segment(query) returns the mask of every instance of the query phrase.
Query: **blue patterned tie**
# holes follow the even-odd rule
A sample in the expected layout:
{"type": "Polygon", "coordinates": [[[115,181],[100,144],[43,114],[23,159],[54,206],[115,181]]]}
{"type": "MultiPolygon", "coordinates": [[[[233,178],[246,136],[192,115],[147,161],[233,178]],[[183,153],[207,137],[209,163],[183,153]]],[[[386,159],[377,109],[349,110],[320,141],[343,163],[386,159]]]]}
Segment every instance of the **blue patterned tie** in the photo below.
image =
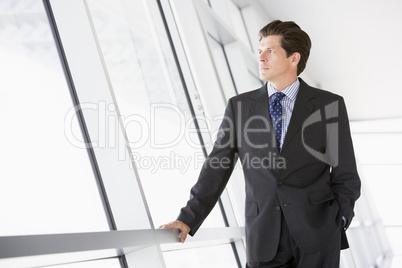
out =
{"type": "Polygon", "coordinates": [[[275,128],[276,140],[278,149],[280,148],[280,144],[282,132],[282,106],[280,102],[285,95],[284,93],[280,92],[276,92],[272,101],[269,107],[270,114],[273,122],[274,130],[275,128]]]}

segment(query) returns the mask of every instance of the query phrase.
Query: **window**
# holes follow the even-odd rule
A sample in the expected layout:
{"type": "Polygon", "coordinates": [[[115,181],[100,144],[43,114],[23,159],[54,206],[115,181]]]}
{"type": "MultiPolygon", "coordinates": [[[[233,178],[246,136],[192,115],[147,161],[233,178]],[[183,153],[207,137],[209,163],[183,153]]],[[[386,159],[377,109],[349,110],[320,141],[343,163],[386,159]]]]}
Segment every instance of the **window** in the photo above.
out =
{"type": "MultiPolygon", "coordinates": [[[[88,1],[91,14],[115,97],[126,132],[131,150],[131,156],[140,178],[154,223],[156,227],[175,218],[178,214],[180,208],[186,204],[191,186],[195,183],[200,169],[203,163],[204,155],[198,138],[189,106],[177,69],[158,9],[153,5],[140,1],[96,1],[88,1]]],[[[222,217],[217,206],[205,226],[224,227],[222,217]]]]}
{"type": "Polygon", "coordinates": [[[83,140],[72,102],[43,5],[41,0],[26,1],[6,1],[0,7],[0,52],[1,56],[0,67],[2,75],[0,96],[2,100],[0,122],[2,129],[0,136],[1,150],[0,156],[2,165],[0,177],[0,211],[2,218],[0,225],[0,235],[17,235],[110,230],[108,224],[87,152],[71,143],[67,136],[74,135],[79,140],[83,140]]]}

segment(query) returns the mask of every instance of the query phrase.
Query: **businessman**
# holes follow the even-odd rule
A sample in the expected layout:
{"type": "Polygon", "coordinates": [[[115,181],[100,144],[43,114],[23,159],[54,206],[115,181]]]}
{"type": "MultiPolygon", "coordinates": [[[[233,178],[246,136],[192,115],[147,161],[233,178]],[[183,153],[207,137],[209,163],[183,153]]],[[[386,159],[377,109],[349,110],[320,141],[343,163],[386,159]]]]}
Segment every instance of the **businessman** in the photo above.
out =
{"type": "Polygon", "coordinates": [[[187,234],[194,235],[217,201],[228,181],[237,160],[243,166],[246,196],[245,204],[247,267],[276,267],[331,268],[339,267],[340,250],[348,247],[345,231],[351,222],[354,215],[354,205],[360,194],[360,180],[357,172],[347,113],[343,98],[335,94],[309,86],[299,76],[305,68],[310,53],[311,43],[309,36],[295,23],[276,20],[268,24],[260,30],[259,61],[259,72],[261,80],[268,81],[259,89],[230,98],[212,151],[204,163],[197,182],[191,190],[190,200],[180,213],[176,221],[163,225],[159,228],[178,228],[181,233],[181,242],[185,241],[187,234]]]}

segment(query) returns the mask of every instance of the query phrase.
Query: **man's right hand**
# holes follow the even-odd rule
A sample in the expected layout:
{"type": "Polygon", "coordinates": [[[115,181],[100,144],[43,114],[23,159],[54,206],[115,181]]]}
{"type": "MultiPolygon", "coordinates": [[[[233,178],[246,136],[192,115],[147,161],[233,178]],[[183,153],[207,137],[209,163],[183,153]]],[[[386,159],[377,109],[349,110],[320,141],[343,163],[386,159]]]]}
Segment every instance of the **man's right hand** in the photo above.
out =
{"type": "Polygon", "coordinates": [[[181,221],[176,220],[167,224],[162,225],[158,228],[161,229],[178,229],[180,232],[181,233],[180,238],[180,242],[183,243],[185,242],[187,236],[190,231],[191,230],[189,226],[181,221]]]}

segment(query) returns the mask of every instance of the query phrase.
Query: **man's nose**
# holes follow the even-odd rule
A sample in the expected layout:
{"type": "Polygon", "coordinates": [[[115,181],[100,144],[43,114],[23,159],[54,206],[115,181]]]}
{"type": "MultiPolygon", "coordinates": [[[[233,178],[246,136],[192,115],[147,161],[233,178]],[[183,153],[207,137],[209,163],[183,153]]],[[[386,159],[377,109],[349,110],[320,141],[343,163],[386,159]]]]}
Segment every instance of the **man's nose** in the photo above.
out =
{"type": "Polygon", "coordinates": [[[259,61],[261,62],[265,62],[266,60],[265,56],[265,52],[264,51],[260,53],[259,56],[259,61]]]}

